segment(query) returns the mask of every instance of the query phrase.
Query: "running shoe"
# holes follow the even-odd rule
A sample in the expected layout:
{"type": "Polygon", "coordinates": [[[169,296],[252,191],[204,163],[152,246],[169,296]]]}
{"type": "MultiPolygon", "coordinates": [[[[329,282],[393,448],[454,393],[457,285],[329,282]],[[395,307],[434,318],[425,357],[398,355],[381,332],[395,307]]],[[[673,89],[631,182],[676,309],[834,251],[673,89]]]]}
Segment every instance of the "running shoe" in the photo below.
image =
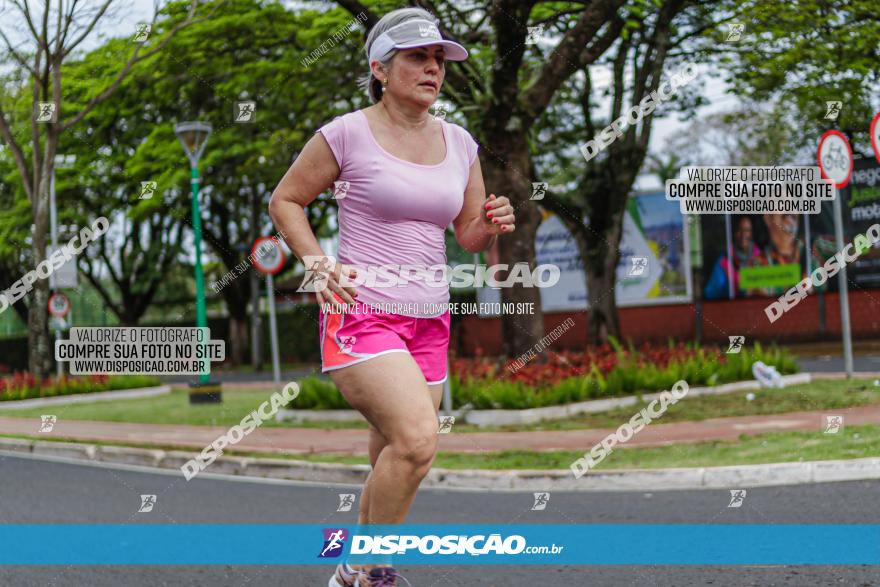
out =
{"type": "Polygon", "coordinates": [[[367,572],[356,570],[346,564],[339,564],[327,587],[398,587],[397,578],[401,578],[405,581],[407,586],[412,587],[411,583],[407,579],[401,575],[393,567],[376,567],[367,572]]]}
{"type": "Polygon", "coordinates": [[[357,580],[357,574],[361,572],[356,570],[347,564],[339,564],[329,582],[328,587],[355,587],[357,580]]]}

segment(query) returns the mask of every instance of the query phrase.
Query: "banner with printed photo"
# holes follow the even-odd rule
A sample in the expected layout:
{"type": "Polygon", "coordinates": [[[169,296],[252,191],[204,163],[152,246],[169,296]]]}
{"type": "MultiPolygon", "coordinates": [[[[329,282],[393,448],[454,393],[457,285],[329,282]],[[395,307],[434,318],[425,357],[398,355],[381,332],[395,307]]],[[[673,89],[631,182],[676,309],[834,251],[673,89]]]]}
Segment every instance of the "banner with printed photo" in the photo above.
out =
{"type": "Polygon", "coordinates": [[[709,300],[758,297],[777,297],[808,274],[807,268],[813,264],[806,246],[807,240],[803,215],[791,214],[755,214],[751,215],[705,215],[700,219],[703,233],[703,298],[709,300]]]}
{"type": "MultiPolygon", "coordinates": [[[[840,193],[843,199],[843,227],[844,243],[850,243],[857,234],[864,234],[869,227],[880,222],[880,165],[874,158],[856,160],[850,183],[840,193]]],[[[811,250],[817,264],[821,265],[830,257],[838,252],[834,235],[833,210],[831,202],[823,202],[822,212],[811,219],[811,250]]],[[[880,248],[876,244],[871,250],[863,254],[855,261],[847,265],[847,279],[861,288],[880,288],[880,248]]],[[[836,291],[838,286],[836,277],[827,284],[832,291],[836,291]]]]}
{"type": "MultiPolygon", "coordinates": [[[[834,232],[833,202],[824,201],[819,214],[704,215],[700,217],[703,249],[703,298],[709,300],[758,297],[778,297],[838,252],[834,232]]],[[[868,227],[880,221],[880,166],[874,159],[855,161],[855,168],[849,185],[838,193],[842,203],[844,243],[850,243],[857,233],[864,234],[868,227]]],[[[880,248],[875,247],[847,266],[848,278],[861,287],[880,287],[880,248]]],[[[837,279],[831,279],[821,288],[833,291],[837,290],[837,279]]]]}
{"type": "MultiPolygon", "coordinates": [[[[691,286],[688,242],[678,204],[666,200],[664,192],[651,192],[631,197],[624,218],[615,294],[619,306],[633,306],[660,303],[686,302],[691,300],[691,286]]],[[[580,254],[573,236],[559,219],[553,213],[543,212],[544,218],[536,233],[536,250],[537,264],[553,264],[560,268],[560,279],[553,287],[540,289],[543,312],[580,311],[588,308],[586,281],[580,254]]],[[[500,301],[500,291],[488,288],[478,290],[478,301],[488,303],[500,301]]]]}

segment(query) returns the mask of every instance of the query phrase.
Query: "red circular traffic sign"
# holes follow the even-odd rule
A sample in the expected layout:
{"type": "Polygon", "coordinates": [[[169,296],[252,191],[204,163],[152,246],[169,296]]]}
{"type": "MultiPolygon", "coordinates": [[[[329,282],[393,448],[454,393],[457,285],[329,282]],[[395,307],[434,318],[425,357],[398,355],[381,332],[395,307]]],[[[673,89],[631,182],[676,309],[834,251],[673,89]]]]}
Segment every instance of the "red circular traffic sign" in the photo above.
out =
{"type": "Polygon", "coordinates": [[[48,312],[54,317],[60,319],[65,317],[71,311],[71,304],[69,298],[64,294],[59,292],[53,294],[48,301],[48,312]]]}
{"type": "Polygon", "coordinates": [[[841,189],[849,183],[853,168],[853,156],[851,147],[845,135],[838,130],[829,130],[824,133],[820,139],[817,154],[817,160],[823,178],[830,180],[837,189],[841,189]]]}
{"type": "Polygon", "coordinates": [[[872,120],[870,127],[870,136],[871,144],[876,158],[880,163],[880,112],[878,112],[872,120]]]}
{"type": "Polygon", "coordinates": [[[254,243],[251,252],[255,268],[261,273],[274,275],[281,271],[285,263],[285,257],[279,242],[275,239],[267,236],[258,238],[254,243]]]}

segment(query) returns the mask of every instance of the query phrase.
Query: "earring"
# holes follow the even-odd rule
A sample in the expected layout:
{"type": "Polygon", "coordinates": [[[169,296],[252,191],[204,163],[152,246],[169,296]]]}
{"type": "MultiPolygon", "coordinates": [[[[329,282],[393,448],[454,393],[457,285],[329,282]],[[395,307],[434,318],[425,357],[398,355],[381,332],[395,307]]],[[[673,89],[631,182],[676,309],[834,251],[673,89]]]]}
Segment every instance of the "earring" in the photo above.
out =
{"type": "Polygon", "coordinates": [[[386,87],[388,86],[388,80],[386,77],[382,82],[383,86],[386,87]]]}

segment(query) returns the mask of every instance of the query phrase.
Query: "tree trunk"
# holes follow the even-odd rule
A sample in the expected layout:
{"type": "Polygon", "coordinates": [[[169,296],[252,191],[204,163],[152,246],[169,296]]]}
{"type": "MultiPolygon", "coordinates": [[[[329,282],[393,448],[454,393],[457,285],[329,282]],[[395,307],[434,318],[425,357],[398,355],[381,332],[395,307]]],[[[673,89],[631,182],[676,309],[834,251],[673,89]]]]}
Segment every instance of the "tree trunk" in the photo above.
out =
{"type": "Polygon", "coordinates": [[[31,294],[33,308],[28,315],[28,325],[29,369],[32,374],[39,379],[44,379],[49,376],[52,366],[50,338],[49,340],[47,307],[49,295],[48,283],[44,280],[37,280],[31,294]]]}
{"type": "Polygon", "coordinates": [[[229,332],[231,348],[231,354],[230,358],[234,365],[240,365],[244,363],[248,340],[248,327],[246,315],[239,316],[229,315],[229,332]]]}
{"type": "MultiPolygon", "coordinates": [[[[516,229],[513,234],[498,236],[499,262],[511,266],[519,262],[528,262],[531,271],[536,267],[534,234],[541,217],[536,203],[529,200],[531,193],[529,155],[524,136],[506,133],[502,136],[487,135],[488,151],[481,156],[487,195],[507,196],[515,210],[516,220],[516,229]],[[491,153],[504,153],[506,161],[502,161],[491,153]]],[[[507,357],[515,357],[533,347],[544,335],[543,314],[541,309],[540,292],[539,288],[525,288],[516,283],[513,287],[501,289],[502,303],[532,303],[534,314],[509,315],[501,314],[503,351],[507,357]]],[[[506,273],[498,272],[499,281],[506,278],[506,273]]]]}
{"type": "Polygon", "coordinates": [[[588,324],[588,344],[599,344],[608,340],[609,336],[620,338],[619,320],[616,305],[616,267],[619,255],[613,252],[597,266],[591,264],[585,269],[589,303],[588,324]]]}
{"type": "Polygon", "coordinates": [[[249,279],[251,298],[250,308],[251,314],[251,366],[257,371],[261,371],[263,367],[263,357],[261,345],[262,337],[261,330],[260,301],[260,279],[255,270],[251,269],[249,279]]]}
{"type": "Polygon", "coordinates": [[[700,269],[696,267],[692,267],[692,291],[695,309],[695,342],[702,345],[703,339],[703,307],[702,303],[703,299],[702,290],[702,275],[700,269]]]}
{"type": "MultiPolygon", "coordinates": [[[[49,377],[52,366],[51,352],[48,327],[48,311],[49,285],[47,280],[37,277],[31,292],[31,302],[28,314],[29,371],[40,380],[49,377]]],[[[48,178],[52,172],[51,162],[46,162],[39,180],[38,189],[37,205],[34,211],[34,228],[32,250],[33,269],[36,270],[40,263],[46,259],[46,241],[49,225],[49,183],[48,178]]]]}
{"type": "MultiPolygon", "coordinates": [[[[252,368],[256,371],[261,371],[263,366],[261,343],[262,341],[260,307],[260,276],[252,266],[248,272],[249,284],[248,291],[250,298],[250,332],[251,346],[250,359],[252,368]]],[[[253,243],[258,236],[258,228],[260,224],[260,215],[262,208],[262,203],[257,189],[251,186],[250,190],[251,218],[249,233],[249,241],[253,243]]]]}
{"type": "Polygon", "coordinates": [[[589,303],[587,344],[599,344],[607,341],[610,336],[620,339],[620,330],[616,302],[616,270],[620,256],[619,247],[622,234],[622,227],[625,210],[626,194],[607,193],[604,200],[609,204],[603,212],[590,214],[589,227],[584,235],[585,247],[584,251],[586,282],[589,303]]]}

